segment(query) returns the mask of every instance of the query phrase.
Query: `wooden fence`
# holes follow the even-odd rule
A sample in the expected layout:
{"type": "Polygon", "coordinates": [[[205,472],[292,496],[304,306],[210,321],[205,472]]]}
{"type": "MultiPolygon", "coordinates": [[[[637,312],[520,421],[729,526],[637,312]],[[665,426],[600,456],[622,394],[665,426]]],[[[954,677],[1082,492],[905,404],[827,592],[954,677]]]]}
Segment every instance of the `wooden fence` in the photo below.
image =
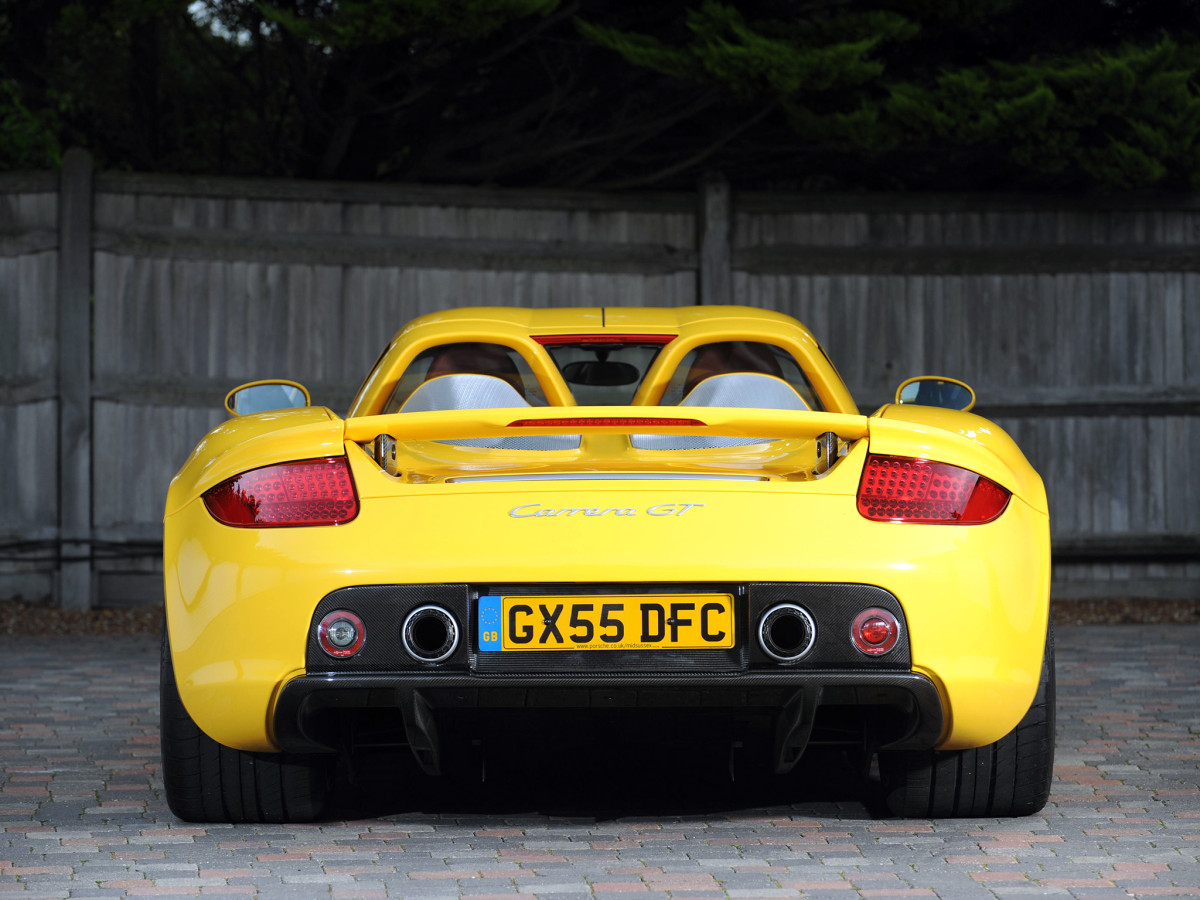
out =
{"type": "Polygon", "coordinates": [[[960,376],[977,388],[981,409],[1013,434],[1046,479],[1052,507],[1057,598],[1117,596],[1196,599],[1200,567],[1200,338],[1200,199],[870,195],[798,196],[733,195],[720,179],[705,181],[694,194],[611,195],[165,177],[93,172],[87,153],[71,151],[61,172],[0,175],[0,596],[55,597],[67,607],[150,602],[156,597],[161,513],[167,482],[199,438],[222,418],[221,399],[234,384],[270,375],[304,380],[318,402],[342,409],[387,338],[415,314],[462,305],[574,306],[742,303],[794,313],[818,333],[865,411],[887,401],[899,380],[920,372],[960,376]]]}

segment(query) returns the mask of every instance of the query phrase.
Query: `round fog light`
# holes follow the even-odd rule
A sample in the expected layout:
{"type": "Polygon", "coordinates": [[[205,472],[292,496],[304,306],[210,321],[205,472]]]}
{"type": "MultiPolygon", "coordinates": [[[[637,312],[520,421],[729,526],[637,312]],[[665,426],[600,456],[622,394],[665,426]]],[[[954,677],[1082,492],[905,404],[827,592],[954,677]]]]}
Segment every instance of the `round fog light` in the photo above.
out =
{"type": "Polygon", "coordinates": [[[350,657],[359,651],[365,643],[365,627],[360,617],[348,611],[341,610],[328,613],[319,623],[317,631],[318,643],[326,654],[336,658],[350,657]]]}
{"type": "Polygon", "coordinates": [[[876,656],[886,654],[895,647],[899,639],[900,627],[898,620],[891,612],[878,608],[863,610],[854,620],[851,631],[852,642],[859,651],[867,655],[876,656]]]}

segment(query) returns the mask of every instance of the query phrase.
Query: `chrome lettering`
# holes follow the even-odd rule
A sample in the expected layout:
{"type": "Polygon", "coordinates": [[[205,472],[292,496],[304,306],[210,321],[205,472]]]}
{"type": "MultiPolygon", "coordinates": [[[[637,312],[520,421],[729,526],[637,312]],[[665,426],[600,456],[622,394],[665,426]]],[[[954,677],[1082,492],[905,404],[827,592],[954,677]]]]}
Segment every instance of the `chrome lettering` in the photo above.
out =
{"type": "MultiPolygon", "coordinates": [[[[604,508],[566,507],[559,509],[544,506],[539,503],[528,503],[509,509],[508,516],[515,518],[542,517],[570,517],[580,514],[586,517],[601,517],[609,515],[620,517],[638,516],[639,512],[636,508],[622,508],[612,507],[604,508]]],[[[655,505],[644,510],[647,515],[658,517],[670,517],[681,516],[693,509],[704,507],[703,503],[670,502],[655,505]]]]}
{"type": "Polygon", "coordinates": [[[682,515],[691,509],[704,506],[706,504],[696,503],[666,503],[653,506],[647,509],[647,514],[654,516],[678,516],[682,515]]]}

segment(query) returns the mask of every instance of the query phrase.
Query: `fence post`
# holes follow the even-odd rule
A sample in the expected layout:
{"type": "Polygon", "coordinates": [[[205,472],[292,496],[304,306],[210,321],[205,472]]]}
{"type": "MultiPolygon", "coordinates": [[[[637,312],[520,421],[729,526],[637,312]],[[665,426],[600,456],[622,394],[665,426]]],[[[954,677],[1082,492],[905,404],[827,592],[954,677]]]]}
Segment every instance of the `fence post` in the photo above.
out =
{"type": "Polygon", "coordinates": [[[699,269],[698,302],[704,305],[728,304],[733,302],[732,266],[732,206],[730,185],[723,175],[711,172],[702,178],[700,185],[698,224],[700,255],[699,269]]]}
{"type": "Polygon", "coordinates": [[[59,243],[58,294],[59,511],[60,562],[56,601],[63,609],[88,610],[93,603],[91,468],[92,425],[91,404],[91,372],[92,190],[93,162],[89,153],[74,147],[64,154],[60,179],[58,215],[59,243]]]}

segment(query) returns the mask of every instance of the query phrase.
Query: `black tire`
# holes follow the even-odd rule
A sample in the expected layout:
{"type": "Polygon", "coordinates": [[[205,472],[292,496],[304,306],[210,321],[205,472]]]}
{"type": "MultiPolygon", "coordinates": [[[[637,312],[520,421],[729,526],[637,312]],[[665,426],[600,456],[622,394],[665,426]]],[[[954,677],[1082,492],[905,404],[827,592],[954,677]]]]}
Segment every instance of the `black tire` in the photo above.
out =
{"type": "Polygon", "coordinates": [[[188,822],[272,823],[313,821],[319,817],[325,805],[333,757],[244,752],[221,745],[201,731],[185,709],[177,689],[168,640],[163,633],[160,668],[160,736],[164,784],[168,806],[177,817],[188,822]]]}
{"type": "Polygon", "coordinates": [[[1053,627],[1048,628],[1039,686],[1031,706],[1017,726],[1002,739],[980,748],[951,751],[881,751],[879,755],[880,774],[891,814],[909,818],[978,817],[1011,817],[1031,815],[1042,809],[1049,797],[1053,766],[1055,726],[1055,676],[1053,627]]]}

